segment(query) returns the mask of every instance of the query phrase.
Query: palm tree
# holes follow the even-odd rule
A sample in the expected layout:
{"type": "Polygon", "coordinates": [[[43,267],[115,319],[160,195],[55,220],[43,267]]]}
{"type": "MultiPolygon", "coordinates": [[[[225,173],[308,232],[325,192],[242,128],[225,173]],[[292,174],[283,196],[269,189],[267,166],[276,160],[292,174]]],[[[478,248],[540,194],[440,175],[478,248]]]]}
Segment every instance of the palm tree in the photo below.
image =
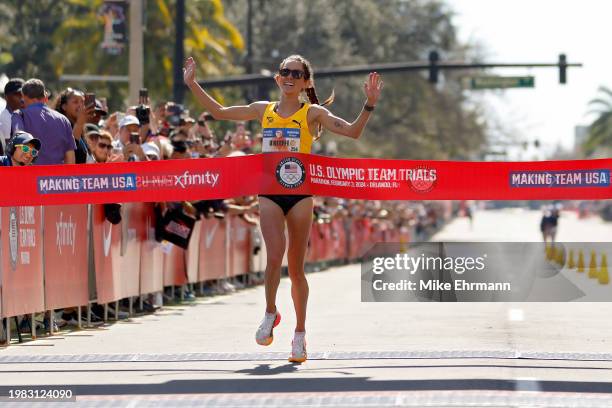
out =
{"type": "MultiPolygon", "coordinates": [[[[69,0],[66,2],[71,11],[53,35],[54,50],[53,59],[57,77],[65,73],[75,74],[126,75],[128,71],[128,55],[127,50],[118,55],[111,55],[102,50],[104,19],[99,12],[104,2],[103,0],[69,0]]],[[[221,0],[186,1],[185,52],[195,57],[205,75],[216,75],[237,72],[233,64],[234,57],[232,53],[241,51],[244,47],[243,39],[238,30],[225,17],[221,0]]],[[[174,0],[154,0],[145,2],[144,61],[144,85],[148,88],[153,99],[165,99],[171,97],[172,87],[172,61],[174,42],[174,0]]],[[[108,95],[112,105],[120,106],[127,92],[126,84],[88,84],[88,89],[108,95]]]]}
{"type": "Polygon", "coordinates": [[[598,90],[600,95],[589,102],[590,109],[588,113],[596,114],[597,118],[593,121],[589,127],[588,137],[583,146],[584,150],[587,155],[592,154],[597,147],[604,146],[612,147],[612,89],[601,85],[598,90]]]}

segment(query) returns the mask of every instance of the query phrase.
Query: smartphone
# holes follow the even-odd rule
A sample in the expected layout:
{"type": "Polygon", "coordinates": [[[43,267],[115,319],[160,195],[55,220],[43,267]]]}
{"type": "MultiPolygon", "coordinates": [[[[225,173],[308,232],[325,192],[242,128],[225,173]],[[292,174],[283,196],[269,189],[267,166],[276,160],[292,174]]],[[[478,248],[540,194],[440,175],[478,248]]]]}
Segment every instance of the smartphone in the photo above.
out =
{"type": "Polygon", "coordinates": [[[135,144],[140,144],[140,137],[138,132],[132,132],[131,131],[129,141],[130,139],[130,143],[135,144]]]}
{"type": "Polygon", "coordinates": [[[148,94],[148,89],[146,88],[141,88],[139,92],[139,103],[142,104],[147,104],[148,94]]]}
{"type": "Polygon", "coordinates": [[[95,93],[86,93],[85,95],[85,99],[84,104],[85,102],[85,107],[89,107],[90,106],[95,105],[95,93]]]}

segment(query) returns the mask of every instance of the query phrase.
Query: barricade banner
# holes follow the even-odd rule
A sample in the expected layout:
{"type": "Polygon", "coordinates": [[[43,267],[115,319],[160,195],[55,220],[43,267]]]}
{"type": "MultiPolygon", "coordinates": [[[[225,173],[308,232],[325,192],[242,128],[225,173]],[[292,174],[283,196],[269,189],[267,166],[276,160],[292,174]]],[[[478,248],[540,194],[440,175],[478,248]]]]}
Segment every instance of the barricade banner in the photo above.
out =
{"type": "Polygon", "coordinates": [[[343,260],[347,258],[347,251],[346,232],[343,219],[335,218],[332,222],[332,230],[333,246],[334,250],[333,252],[332,259],[343,260]]]}
{"type": "Polygon", "coordinates": [[[322,246],[323,261],[328,261],[332,259],[334,254],[334,246],[332,232],[333,232],[332,227],[331,221],[327,221],[323,224],[320,224],[322,239],[320,242],[322,246]]]}
{"type": "Polygon", "coordinates": [[[143,203],[123,203],[121,211],[122,215],[121,228],[121,239],[120,280],[114,283],[119,286],[120,299],[132,296],[138,296],[140,292],[140,266],[142,239],[145,233],[145,224],[142,218],[142,214],[144,211],[143,203]]]}
{"type": "Polygon", "coordinates": [[[201,221],[196,221],[189,243],[189,245],[186,251],[186,256],[187,278],[189,283],[194,283],[198,282],[199,271],[200,255],[200,243],[202,227],[201,225],[201,221]]]}
{"type": "Polygon", "coordinates": [[[364,241],[364,229],[359,220],[352,219],[349,225],[349,232],[348,236],[349,244],[349,248],[348,252],[349,259],[354,260],[360,257],[361,253],[361,246],[364,241]]]}
{"type": "Polygon", "coordinates": [[[181,286],[187,283],[186,266],[186,257],[185,250],[173,244],[168,244],[168,251],[164,253],[164,263],[163,261],[164,268],[163,277],[164,286],[181,286]]]}
{"type": "Polygon", "coordinates": [[[199,260],[199,281],[205,281],[215,279],[220,279],[226,277],[225,234],[226,236],[226,220],[221,220],[214,218],[204,218],[201,223],[200,255],[199,260]]]}
{"type": "Polygon", "coordinates": [[[88,294],[88,253],[89,249],[88,228],[88,210],[86,205],[72,205],[68,206],[50,206],[44,208],[44,273],[45,309],[48,310],[87,304],[89,299],[88,294]]]}
{"type": "Polygon", "coordinates": [[[250,242],[250,225],[245,220],[238,216],[229,216],[230,234],[230,240],[229,244],[230,248],[229,259],[229,276],[233,277],[236,276],[247,274],[249,270],[250,242]]]}
{"type": "Polygon", "coordinates": [[[97,302],[101,304],[112,302],[121,299],[121,289],[119,284],[121,277],[120,271],[121,235],[121,228],[120,224],[114,225],[106,220],[103,205],[94,205],[92,208],[92,228],[96,282],[96,296],[97,302]]]}
{"type": "Polygon", "coordinates": [[[505,200],[526,199],[539,200],[562,199],[612,199],[612,186],[610,182],[612,159],[527,162],[470,162],[332,158],[305,154],[270,153],[240,157],[75,165],[8,167],[2,169],[5,187],[0,193],[0,206],[21,205],[42,205],[119,202],[156,202],[161,196],[167,201],[216,199],[258,194],[308,194],[360,199],[391,200],[429,200],[488,199],[505,200]]]}
{"type": "Polygon", "coordinates": [[[368,219],[360,219],[358,220],[354,220],[351,230],[351,238],[350,259],[356,259],[361,258],[365,252],[369,250],[375,241],[372,229],[371,221],[368,219]]]}
{"type": "Polygon", "coordinates": [[[43,262],[43,241],[41,228],[42,224],[42,211],[41,207],[26,206],[28,207],[18,207],[2,208],[0,212],[2,233],[1,239],[2,243],[2,317],[8,317],[40,311],[44,311],[43,262]]]}
{"type": "Polygon", "coordinates": [[[140,260],[140,294],[146,294],[161,291],[163,290],[163,270],[164,256],[160,244],[155,239],[155,227],[156,217],[154,213],[154,203],[145,203],[142,209],[141,216],[141,221],[144,225],[144,236],[141,241],[140,260]]]}
{"type": "Polygon", "coordinates": [[[329,251],[328,249],[330,241],[329,234],[329,224],[321,220],[316,223],[315,234],[317,235],[316,244],[317,245],[316,252],[317,257],[315,261],[326,261],[328,258],[329,251]]]}
{"type": "Polygon", "coordinates": [[[311,226],[307,253],[306,256],[306,262],[318,262],[320,257],[319,254],[321,237],[320,238],[318,224],[315,220],[311,226]]]}

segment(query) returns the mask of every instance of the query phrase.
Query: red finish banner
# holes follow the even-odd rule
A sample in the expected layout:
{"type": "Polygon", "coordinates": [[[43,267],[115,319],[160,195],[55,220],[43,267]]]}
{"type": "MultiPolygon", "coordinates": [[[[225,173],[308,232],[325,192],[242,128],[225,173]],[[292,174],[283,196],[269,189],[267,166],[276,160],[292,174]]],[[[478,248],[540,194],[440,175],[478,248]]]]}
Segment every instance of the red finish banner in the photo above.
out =
{"type": "Polygon", "coordinates": [[[50,166],[2,167],[4,187],[0,193],[0,206],[72,204],[118,202],[146,202],[214,199],[257,194],[308,194],[349,198],[384,200],[533,199],[612,199],[612,186],[610,182],[612,159],[528,162],[471,162],[364,159],[345,159],[303,154],[270,153],[238,157],[125,163],[50,166]]]}

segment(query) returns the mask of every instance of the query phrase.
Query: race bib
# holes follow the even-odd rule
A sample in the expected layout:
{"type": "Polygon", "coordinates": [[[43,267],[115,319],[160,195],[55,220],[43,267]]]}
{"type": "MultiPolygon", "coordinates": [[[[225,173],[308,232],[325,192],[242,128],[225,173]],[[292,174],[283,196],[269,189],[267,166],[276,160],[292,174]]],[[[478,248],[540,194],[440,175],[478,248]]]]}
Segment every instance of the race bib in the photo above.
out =
{"type": "Polygon", "coordinates": [[[301,137],[300,129],[292,128],[265,128],[263,131],[262,152],[299,152],[300,144],[300,135],[301,137]]]}

